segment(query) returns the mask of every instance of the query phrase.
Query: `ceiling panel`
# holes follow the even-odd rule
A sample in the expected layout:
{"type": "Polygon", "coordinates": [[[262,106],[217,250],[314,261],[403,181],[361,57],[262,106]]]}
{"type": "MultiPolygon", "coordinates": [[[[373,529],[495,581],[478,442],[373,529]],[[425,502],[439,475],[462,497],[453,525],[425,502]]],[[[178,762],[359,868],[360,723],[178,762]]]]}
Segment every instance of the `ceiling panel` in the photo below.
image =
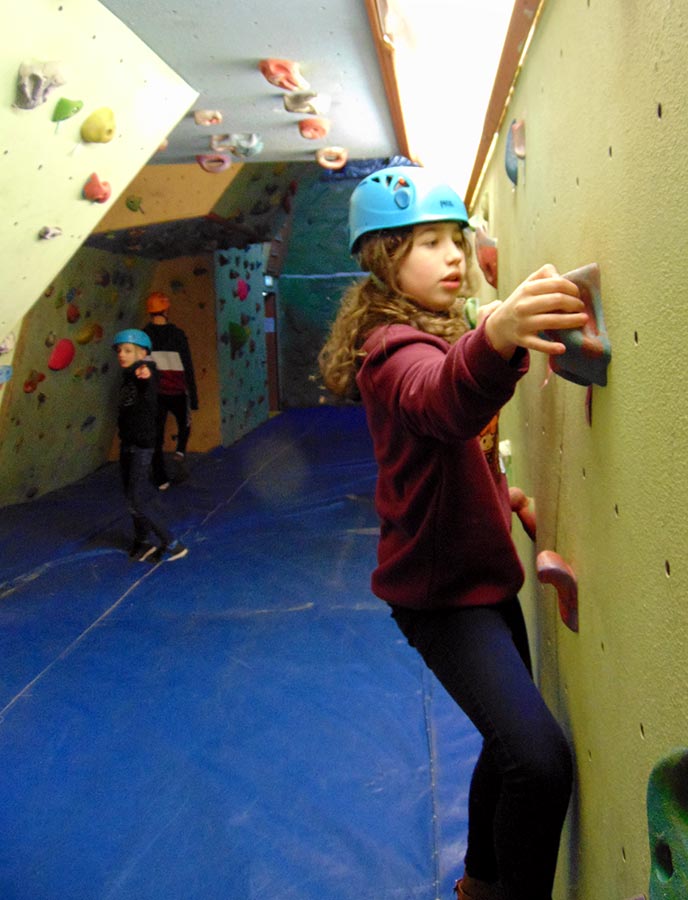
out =
{"type": "Polygon", "coordinates": [[[313,161],[318,148],[333,145],[345,147],[352,159],[386,158],[398,152],[364,0],[293,0],[288,4],[277,4],[272,0],[106,0],[102,3],[140,37],[159,56],[200,94],[198,101],[170,134],[168,148],[154,155],[152,163],[189,163],[199,154],[212,153],[209,141],[212,134],[259,133],[265,147],[256,161],[313,161]],[[331,96],[331,130],[326,139],[314,141],[302,138],[297,123],[304,116],[286,111],[283,99],[285,91],[269,83],[257,68],[261,58],[286,58],[297,62],[312,91],[331,96]],[[222,124],[208,127],[196,125],[192,113],[196,109],[219,110],[223,117],[222,124]]]}

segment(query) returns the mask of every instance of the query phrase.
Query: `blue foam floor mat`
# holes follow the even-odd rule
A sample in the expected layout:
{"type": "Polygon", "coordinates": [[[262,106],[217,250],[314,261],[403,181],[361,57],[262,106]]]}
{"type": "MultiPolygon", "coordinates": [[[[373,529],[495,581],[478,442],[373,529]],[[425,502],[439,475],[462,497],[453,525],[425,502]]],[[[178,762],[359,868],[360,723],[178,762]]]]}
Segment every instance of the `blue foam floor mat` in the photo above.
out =
{"type": "Polygon", "coordinates": [[[450,900],[465,848],[466,792],[480,739],[403,640],[383,603],[370,594],[369,577],[375,562],[377,522],[373,505],[375,466],[361,409],[324,407],[283,412],[233,446],[190,458],[190,477],[160,497],[170,520],[190,551],[187,558],[154,566],[128,561],[129,523],[114,463],[76,484],[23,505],[2,510],[0,541],[0,896],[4,900],[437,900],[450,900]]]}

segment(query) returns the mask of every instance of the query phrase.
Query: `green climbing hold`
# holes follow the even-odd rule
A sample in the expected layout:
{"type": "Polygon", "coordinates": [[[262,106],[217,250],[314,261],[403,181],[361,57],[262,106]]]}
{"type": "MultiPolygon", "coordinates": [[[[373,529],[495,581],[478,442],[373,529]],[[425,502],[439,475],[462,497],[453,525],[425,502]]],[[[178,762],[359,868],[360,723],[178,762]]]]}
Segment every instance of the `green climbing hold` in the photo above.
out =
{"type": "Polygon", "coordinates": [[[65,98],[61,98],[56,105],[52,117],[52,122],[59,122],[67,119],[78,113],[83,107],[83,101],[78,100],[76,101],[65,98]]]}

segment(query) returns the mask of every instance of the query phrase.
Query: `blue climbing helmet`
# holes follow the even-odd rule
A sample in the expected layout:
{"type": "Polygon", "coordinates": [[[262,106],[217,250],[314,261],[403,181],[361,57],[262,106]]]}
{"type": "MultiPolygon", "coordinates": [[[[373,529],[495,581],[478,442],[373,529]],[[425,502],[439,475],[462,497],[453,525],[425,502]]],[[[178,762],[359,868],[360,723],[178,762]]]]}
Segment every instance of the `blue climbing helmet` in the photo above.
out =
{"type": "Polygon", "coordinates": [[[131,328],[120,331],[113,337],[113,348],[116,348],[120,344],[125,343],[129,343],[137,345],[149,351],[153,348],[150,338],[147,333],[141,330],[131,328]]]}
{"type": "Polygon", "coordinates": [[[357,252],[359,239],[368,233],[434,221],[457,221],[463,229],[468,226],[468,215],[463,201],[453,188],[424,168],[408,166],[396,166],[382,169],[369,175],[358,184],[351,195],[349,210],[349,247],[352,254],[357,252]]]}

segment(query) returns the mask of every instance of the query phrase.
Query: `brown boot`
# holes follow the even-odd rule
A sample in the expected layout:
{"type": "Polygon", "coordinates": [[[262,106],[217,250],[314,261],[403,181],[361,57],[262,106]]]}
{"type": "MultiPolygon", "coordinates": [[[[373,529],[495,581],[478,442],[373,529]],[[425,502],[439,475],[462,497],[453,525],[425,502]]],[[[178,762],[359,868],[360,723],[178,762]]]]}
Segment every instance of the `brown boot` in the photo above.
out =
{"type": "Polygon", "coordinates": [[[454,890],[457,896],[457,900],[503,900],[503,894],[499,883],[489,883],[464,875],[462,879],[458,880],[455,885],[454,890]]]}

